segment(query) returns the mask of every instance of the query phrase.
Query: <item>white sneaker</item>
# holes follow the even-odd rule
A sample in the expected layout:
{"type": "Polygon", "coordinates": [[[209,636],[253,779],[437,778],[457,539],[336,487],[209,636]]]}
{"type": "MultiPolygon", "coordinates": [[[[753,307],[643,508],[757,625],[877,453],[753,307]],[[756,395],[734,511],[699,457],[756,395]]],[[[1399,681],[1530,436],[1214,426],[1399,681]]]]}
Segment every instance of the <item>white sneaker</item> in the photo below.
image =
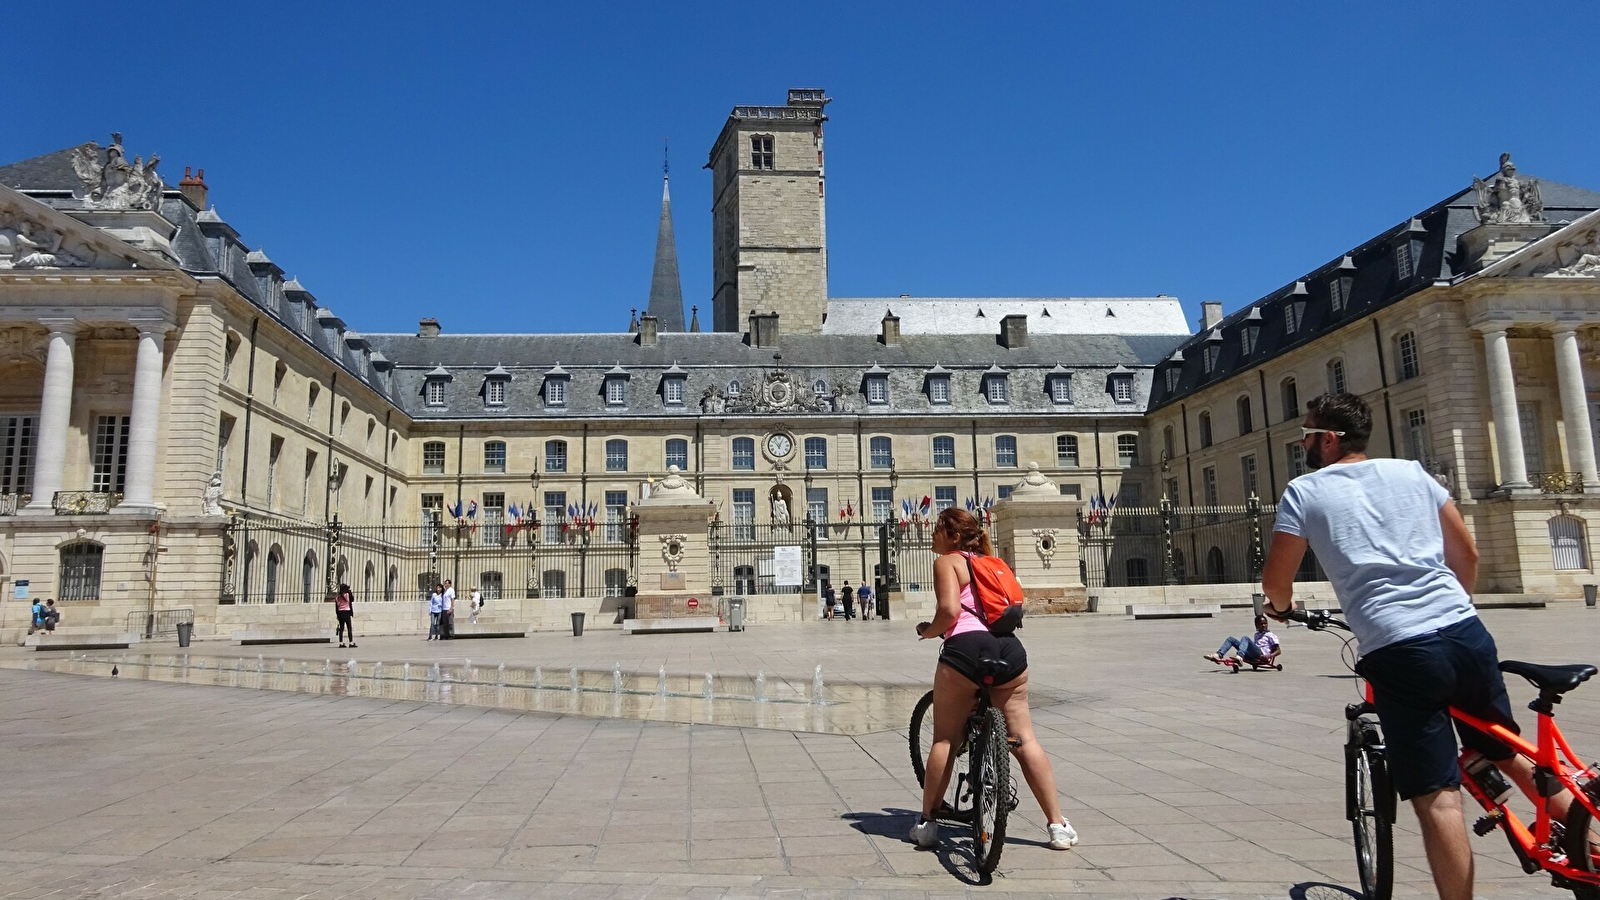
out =
{"type": "Polygon", "coordinates": [[[1063,819],[1062,823],[1052,823],[1048,826],[1049,840],[1048,845],[1051,849],[1060,850],[1066,850],[1072,848],[1079,840],[1079,836],[1067,820],[1063,819]]]}
{"type": "Polygon", "coordinates": [[[910,833],[910,838],[917,847],[924,849],[930,849],[936,847],[938,842],[938,822],[930,820],[926,822],[920,822],[914,825],[910,833]]]}

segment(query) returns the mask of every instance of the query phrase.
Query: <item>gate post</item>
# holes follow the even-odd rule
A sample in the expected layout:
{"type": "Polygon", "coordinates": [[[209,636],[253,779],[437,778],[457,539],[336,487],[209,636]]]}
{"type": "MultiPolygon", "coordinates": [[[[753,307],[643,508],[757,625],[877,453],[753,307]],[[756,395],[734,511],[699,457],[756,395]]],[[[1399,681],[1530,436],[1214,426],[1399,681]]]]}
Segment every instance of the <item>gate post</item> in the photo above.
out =
{"type": "Polygon", "coordinates": [[[894,525],[880,522],[877,526],[878,550],[878,576],[874,585],[874,594],[883,591],[898,591],[899,587],[890,560],[890,532],[894,525]]]}
{"type": "Polygon", "coordinates": [[[326,526],[325,549],[326,553],[325,568],[325,601],[332,601],[337,593],[336,559],[340,542],[340,532],[341,528],[337,513],[326,526]]]}
{"type": "Polygon", "coordinates": [[[723,583],[721,553],[720,518],[713,518],[708,527],[708,549],[711,562],[710,585],[710,591],[713,596],[722,596],[725,592],[725,587],[723,583]]]}
{"type": "Polygon", "coordinates": [[[222,582],[219,603],[229,605],[237,603],[239,595],[236,589],[237,556],[239,552],[238,530],[239,522],[237,518],[230,517],[223,533],[223,555],[222,582]]]}
{"type": "Polygon", "coordinates": [[[1176,516],[1170,498],[1163,496],[1160,503],[1160,511],[1162,527],[1162,554],[1163,584],[1168,586],[1178,584],[1173,559],[1174,521],[1176,516]]]}
{"type": "Polygon", "coordinates": [[[805,567],[805,582],[801,591],[815,595],[819,588],[817,581],[817,553],[816,526],[814,521],[808,514],[804,521],[804,526],[806,530],[806,540],[804,545],[808,556],[805,567]]]}
{"type": "Polygon", "coordinates": [[[1264,567],[1264,555],[1263,538],[1261,526],[1261,504],[1259,498],[1252,493],[1247,499],[1247,508],[1250,521],[1251,543],[1250,560],[1251,582],[1260,581],[1264,567]]]}

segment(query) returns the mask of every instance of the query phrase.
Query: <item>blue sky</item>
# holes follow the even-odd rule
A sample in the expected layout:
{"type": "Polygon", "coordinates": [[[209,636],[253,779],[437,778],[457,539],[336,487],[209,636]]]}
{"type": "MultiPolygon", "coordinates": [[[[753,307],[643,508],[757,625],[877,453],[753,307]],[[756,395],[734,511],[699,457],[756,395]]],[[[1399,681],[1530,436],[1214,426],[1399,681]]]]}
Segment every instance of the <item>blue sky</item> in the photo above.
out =
{"type": "Polygon", "coordinates": [[[733,104],[782,104],[788,86],[826,87],[831,296],[1181,296],[1193,321],[1202,299],[1220,299],[1232,311],[1494,170],[1499,152],[1512,151],[1523,174],[1600,190],[1587,7],[1571,4],[1452,3],[764,4],[722,4],[385,3],[155,4],[33,5],[27,39],[6,49],[14,92],[0,144],[6,163],[123,131],[128,155],[158,153],[170,183],[188,166],[205,167],[213,204],[236,229],[359,331],[412,331],[419,316],[436,315],[447,331],[621,331],[648,294],[659,197],[663,137],[670,137],[675,220],[686,304],[710,305],[709,148],[733,104]]]}

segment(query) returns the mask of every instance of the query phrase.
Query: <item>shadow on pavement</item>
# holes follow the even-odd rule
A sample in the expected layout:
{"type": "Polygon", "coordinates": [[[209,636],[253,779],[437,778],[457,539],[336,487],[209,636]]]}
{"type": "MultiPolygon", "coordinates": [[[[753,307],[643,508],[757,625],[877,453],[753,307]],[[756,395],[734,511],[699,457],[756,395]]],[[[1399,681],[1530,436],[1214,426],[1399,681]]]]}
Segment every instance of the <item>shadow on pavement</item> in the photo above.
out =
{"type": "MultiPolygon", "coordinates": [[[[939,846],[933,850],[947,871],[964,884],[979,886],[991,884],[992,877],[977,872],[976,861],[971,849],[969,829],[941,822],[939,846]]],[[[851,827],[864,834],[898,839],[910,843],[909,833],[919,814],[918,810],[887,808],[878,813],[859,812],[842,814],[840,818],[850,823],[851,827]]],[[[1007,844],[1019,842],[1008,839],[1007,844]]]]}

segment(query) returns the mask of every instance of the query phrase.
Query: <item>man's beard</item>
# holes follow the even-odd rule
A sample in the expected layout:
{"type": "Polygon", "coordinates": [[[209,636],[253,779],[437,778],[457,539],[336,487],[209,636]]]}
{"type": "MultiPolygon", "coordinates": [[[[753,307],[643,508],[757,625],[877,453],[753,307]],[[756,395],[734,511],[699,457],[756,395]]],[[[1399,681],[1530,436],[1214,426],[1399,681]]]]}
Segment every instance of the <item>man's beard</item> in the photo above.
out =
{"type": "Polygon", "coordinates": [[[1321,451],[1321,442],[1320,440],[1306,448],[1306,464],[1310,470],[1318,470],[1325,466],[1326,462],[1321,451]]]}

